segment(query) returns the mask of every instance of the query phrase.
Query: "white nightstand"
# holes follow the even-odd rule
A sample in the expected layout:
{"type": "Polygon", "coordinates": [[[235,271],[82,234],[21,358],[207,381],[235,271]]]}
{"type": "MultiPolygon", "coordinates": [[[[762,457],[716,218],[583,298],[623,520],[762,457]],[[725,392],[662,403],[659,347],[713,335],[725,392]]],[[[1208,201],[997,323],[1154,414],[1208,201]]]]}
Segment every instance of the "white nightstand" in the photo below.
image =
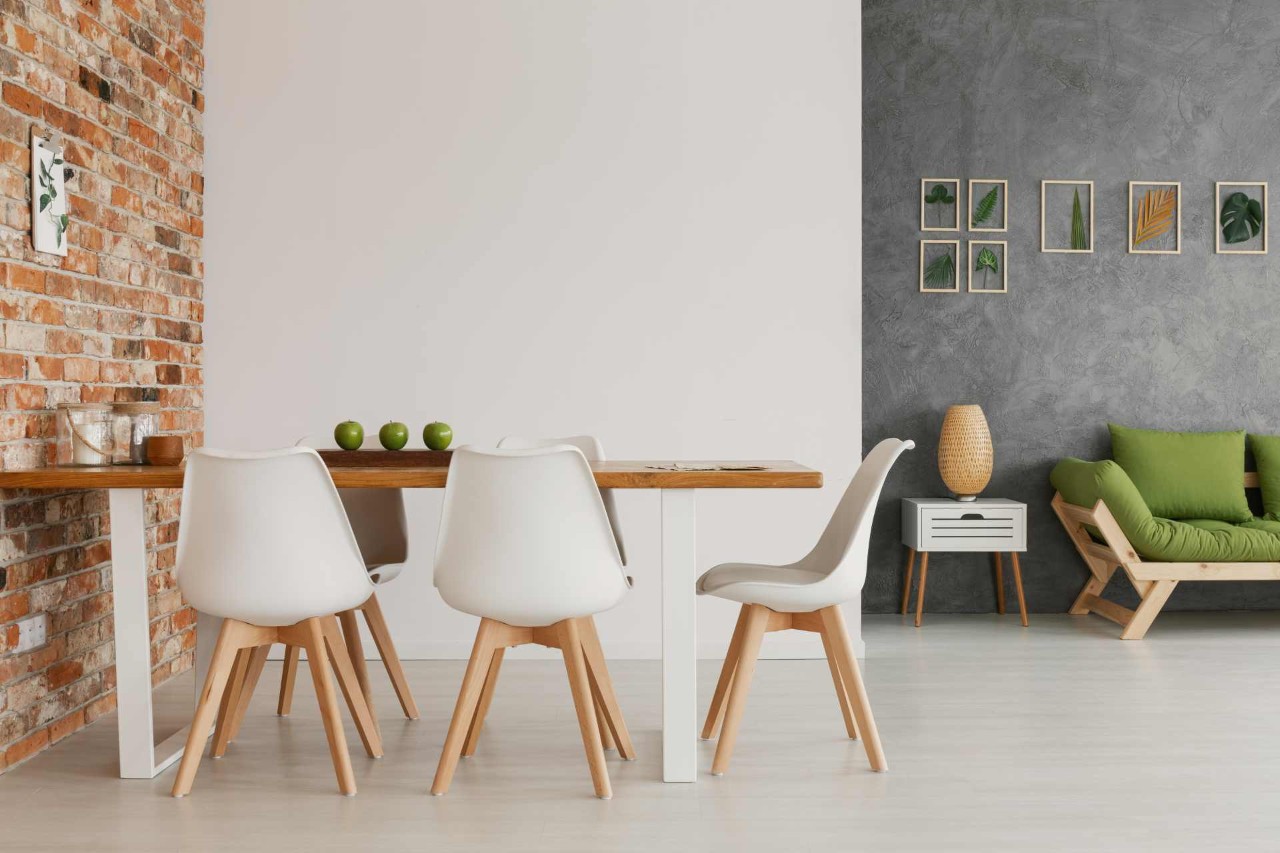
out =
{"type": "Polygon", "coordinates": [[[1027,615],[1018,554],[1026,551],[1026,505],[1017,501],[996,498],[965,501],[943,498],[907,498],[902,500],[902,538],[909,551],[902,602],[902,613],[906,615],[916,554],[921,556],[915,623],[918,628],[921,624],[929,556],[930,552],[988,552],[994,554],[998,613],[1005,614],[1005,602],[1001,552],[1010,552],[1022,624],[1028,626],[1027,615]]]}

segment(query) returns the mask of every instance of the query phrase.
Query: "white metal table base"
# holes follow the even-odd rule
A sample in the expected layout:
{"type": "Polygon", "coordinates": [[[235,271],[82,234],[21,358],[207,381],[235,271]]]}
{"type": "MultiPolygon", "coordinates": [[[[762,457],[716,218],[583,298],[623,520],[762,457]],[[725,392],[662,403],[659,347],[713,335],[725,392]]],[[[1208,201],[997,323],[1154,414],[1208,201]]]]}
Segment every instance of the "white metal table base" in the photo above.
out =
{"type": "Polygon", "coordinates": [[[696,512],[695,491],[691,489],[663,489],[661,494],[662,686],[663,754],[663,782],[695,782],[697,773],[696,640],[696,512]]]}
{"type": "Polygon", "coordinates": [[[182,757],[188,729],[184,729],[157,745],[154,739],[151,651],[145,534],[145,489],[109,489],[109,506],[111,533],[114,616],[114,634],[117,680],[117,712],[120,777],[128,779],[151,779],[182,757]]]}

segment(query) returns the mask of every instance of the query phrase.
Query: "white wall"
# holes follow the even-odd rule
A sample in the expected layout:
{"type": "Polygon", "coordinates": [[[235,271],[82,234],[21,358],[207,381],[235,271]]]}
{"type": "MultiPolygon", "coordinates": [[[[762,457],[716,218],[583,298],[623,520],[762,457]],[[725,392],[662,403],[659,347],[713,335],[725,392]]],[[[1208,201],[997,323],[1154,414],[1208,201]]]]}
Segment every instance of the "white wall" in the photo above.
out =
{"type": "MultiPolygon", "coordinates": [[[[860,455],[861,123],[859,4],[837,0],[637,2],[219,0],[209,5],[207,38],[206,443],[239,448],[277,447],[355,417],[373,434],[385,420],[450,422],[460,442],[492,443],[505,434],[598,434],[612,458],[794,458],[823,469],[828,486],[820,491],[700,492],[699,562],[794,559],[811,546],[860,455]]],[[[466,656],[475,622],[443,606],[429,581],[441,493],[423,490],[409,496],[415,551],[409,570],[381,595],[404,656],[466,656]]],[[[619,498],[637,589],[598,623],[613,657],[657,657],[659,647],[658,494],[628,491],[619,498]]],[[[703,600],[699,614],[700,653],[722,655],[737,611],[726,602],[703,600]]],[[[807,637],[771,637],[766,652],[813,652],[807,637]]]]}

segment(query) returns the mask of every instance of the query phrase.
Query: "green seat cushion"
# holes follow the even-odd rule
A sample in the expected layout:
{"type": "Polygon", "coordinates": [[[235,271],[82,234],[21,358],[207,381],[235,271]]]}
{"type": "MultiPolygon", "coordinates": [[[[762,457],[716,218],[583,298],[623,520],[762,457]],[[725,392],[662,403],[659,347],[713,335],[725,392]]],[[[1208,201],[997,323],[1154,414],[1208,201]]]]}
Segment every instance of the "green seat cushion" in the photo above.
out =
{"type": "Polygon", "coordinates": [[[1245,431],[1201,432],[1174,432],[1129,428],[1109,423],[1115,462],[1128,474],[1153,516],[1174,519],[1212,519],[1235,523],[1249,521],[1252,517],[1243,486],[1245,431]]]}
{"type": "Polygon", "coordinates": [[[1257,467],[1261,489],[1264,512],[1268,518],[1280,519],[1280,436],[1261,435],[1249,434],[1249,442],[1257,467]]]}
{"type": "Polygon", "coordinates": [[[1213,518],[1196,518],[1180,521],[1155,516],[1148,508],[1142,495],[1124,469],[1112,460],[1089,462],[1077,459],[1064,459],[1055,466],[1050,477],[1052,484],[1068,503],[1092,509],[1099,499],[1104,501],[1132,546],[1144,560],[1164,562],[1280,562],[1280,520],[1251,518],[1240,523],[1229,523],[1213,518]]]}

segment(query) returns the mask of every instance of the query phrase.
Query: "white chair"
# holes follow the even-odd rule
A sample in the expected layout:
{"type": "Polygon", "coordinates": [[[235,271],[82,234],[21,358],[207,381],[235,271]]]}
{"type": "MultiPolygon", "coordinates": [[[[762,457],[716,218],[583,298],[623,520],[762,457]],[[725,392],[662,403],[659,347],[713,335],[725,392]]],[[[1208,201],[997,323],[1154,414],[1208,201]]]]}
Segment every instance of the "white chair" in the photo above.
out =
{"type": "MultiPolygon", "coordinates": [[[[589,463],[604,463],[606,459],[602,444],[596,437],[588,435],[579,435],[560,438],[531,438],[515,436],[504,437],[498,444],[499,449],[526,449],[566,445],[575,446],[581,451],[589,463]]],[[[626,553],[612,489],[600,489],[601,496],[618,549],[623,564],[626,565],[626,553]]]]}
{"type": "Polygon", "coordinates": [[[815,547],[803,559],[785,566],[728,562],[710,569],[697,582],[697,592],[739,602],[743,604],[701,735],[703,739],[719,738],[711,772],[720,776],[728,769],[764,633],[788,628],[820,633],[849,737],[857,740],[860,730],[872,770],[887,771],[887,764],[856,659],[851,646],[840,605],[858,596],[865,582],[869,541],[876,502],[892,465],[903,452],[914,447],[914,442],[888,438],[877,444],[862,463],[815,547]]]}
{"type": "MultiPolygon", "coordinates": [[[[371,580],[379,587],[399,576],[408,557],[408,532],[403,494],[401,489],[338,489],[339,494],[371,580]]],[[[375,592],[358,607],[338,614],[346,644],[367,702],[372,710],[373,705],[364,653],[356,617],[357,610],[363,614],[406,717],[415,720],[420,719],[420,713],[409,687],[404,669],[393,642],[375,592]]],[[[277,713],[284,717],[290,713],[293,688],[300,655],[298,647],[286,647],[277,713]]],[[[327,446],[325,441],[304,437],[297,446],[317,447],[327,446]]]]}
{"type": "Polygon", "coordinates": [[[356,788],[329,666],[330,658],[368,755],[380,758],[383,748],[334,614],[357,607],[370,597],[373,588],[327,467],[313,449],[292,448],[264,453],[237,453],[204,449],[193,452],[186,462],[175,572],[176,582],[187,602],[198,611],[224,618],[172,792],[178,798],[190,792],[214,715],[219,719],[211,752],[216,758],[224,754],[230,733],[240,724],[272,643],[306,648],[340,791],[351,796],[356,788]]]}
{"type": "Polygon", "coordinates": [[[634,758],[634,750],[613,690],[592,616],[618,604],[629,589],[616,543],[589,465],[579,448],[564,445],[520,450],[481,450],[460,446],[453,455],[445,495],[435,561],[434,581],[443,599],[453,608],[482,618],[431,789],[436,796],[447,792],[460,756],[473,754],[490,702],[505,648],[533,642],[562,650],[596,795],[604,799],[612,796],[599,730],[608,726],[623,758],[634,758]],[[596,719],[596,702],[604,710],[603,721],[596,719]]]}

